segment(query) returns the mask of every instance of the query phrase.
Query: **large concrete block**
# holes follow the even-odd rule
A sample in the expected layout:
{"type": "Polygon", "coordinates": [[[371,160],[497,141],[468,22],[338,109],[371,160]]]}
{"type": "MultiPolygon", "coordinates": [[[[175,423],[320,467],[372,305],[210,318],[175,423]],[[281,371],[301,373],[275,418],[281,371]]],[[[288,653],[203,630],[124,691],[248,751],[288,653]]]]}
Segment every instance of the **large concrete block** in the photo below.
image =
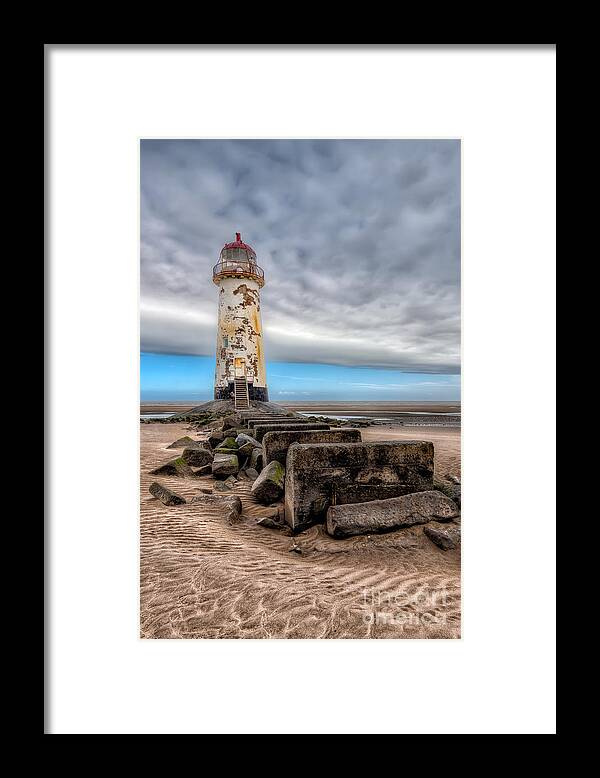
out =
{"type": "Polygon", "coordinates": [[[252,427],[256,424],[263,423],[274,423],[282,421],[287,421],[288,417],[261,416],[260,416],[254,416],[244,419],[243,422],[244,426],[248,429],[252,427]]]}
{"type": "Polygon", "coordinates": [[[263,436],[268,432],[283,431],[306,430],[310,429],[315,430],[326,430],[330,429],[329,425],[322,423],[306,423],[298,424],[294,422],[290,422],[288,423],[266,424],[261,424],[257,425],[253,428],[255,437],[257,441],[262,442],[263,436]]]}
{"type": "Polygon", "coordinates": [[[331,505],[327,511],[326,522],[326,531],[334,537],[345,537],[362,534],[382,533],[432,521],[449,521],[459,516],[460,512],[455,502],[441,492],[434,490],[427,490],[381,500],[375,500],[359,503],[331,505]]]}
{"type": "Polygon", "coordinates": [[[259,417],[280,417],[289,415],[289,412],[284,409],[280,409],[277,411],[266,411],[259,408],[252,408],[240,410],[236,413],[242,418],[245,419],[259,417]]]}
{"type": "Polygon", "coordinates": [[[275,460],[285,466],[287,453],[290,445],[294,443],[318,444],[323,443],[345,443],[361,441],[361,432],[357,429],[323,430],[304,429],[289,431],[267,432],[263,437],[262,442],[265,466],[270,462],[275,460]]]}
{"type": "Polygon", "coordinates": [[[285,521],[296,532],[314,523],[324,521],[329,505],[352,503],[359,503],[395,497],[414,492],[433,489],[434,450],[432,442],[415,440],[411,441],[390,441],[366,443],[340,443],[308,444],[294,443],[289,447],[286,462],[285,503],[285,521]]]}

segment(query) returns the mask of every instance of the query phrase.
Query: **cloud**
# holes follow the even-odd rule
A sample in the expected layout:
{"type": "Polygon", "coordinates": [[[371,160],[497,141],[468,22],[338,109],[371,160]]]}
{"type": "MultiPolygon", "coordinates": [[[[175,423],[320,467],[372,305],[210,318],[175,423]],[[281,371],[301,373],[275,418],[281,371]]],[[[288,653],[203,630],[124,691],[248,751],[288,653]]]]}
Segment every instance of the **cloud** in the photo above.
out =
{"type": "Polygon", "coordinates": [[[255,249],[267,280],[261,296],[266,355],[269,361],[304,362],[399,369],[407,372],[456,374],[460,369],[460,145],[458,141],[142,141],[141,162],[141,346],[145,352],[210,355],[215,354],[217,291],[210,277],[221,247],[238,231],[255,249]]]}

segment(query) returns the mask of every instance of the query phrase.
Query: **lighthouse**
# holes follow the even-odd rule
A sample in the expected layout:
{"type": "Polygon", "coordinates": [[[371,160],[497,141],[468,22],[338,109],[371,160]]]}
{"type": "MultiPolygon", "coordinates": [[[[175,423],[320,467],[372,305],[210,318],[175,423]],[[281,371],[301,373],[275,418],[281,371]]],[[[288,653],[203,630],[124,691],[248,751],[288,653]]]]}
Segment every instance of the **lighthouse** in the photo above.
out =
{"type": "Polygon", "coordinates": [[[268,401],[268,395],[260,307],[260,290],[264,285],[264,270],[257,265],[256,253],[251,247],[242,241],[240,233],[236,233],[236,239],[222,248],[218,262],[213,269],[213,281],[219,288],[218,316],[214,399],[234,399],[236,408],[248,408],[251,400],[268,401]]]}

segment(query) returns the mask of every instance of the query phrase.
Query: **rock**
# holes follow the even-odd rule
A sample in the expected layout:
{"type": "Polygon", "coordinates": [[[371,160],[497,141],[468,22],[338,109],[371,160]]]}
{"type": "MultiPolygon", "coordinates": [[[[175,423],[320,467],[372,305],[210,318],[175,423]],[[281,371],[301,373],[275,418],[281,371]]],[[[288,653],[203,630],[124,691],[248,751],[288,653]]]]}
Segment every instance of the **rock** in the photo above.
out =
{"type": "Polygon", "coordinates": [[[455,548],[460,544],[461,532],[460,527],[453,526],[446,528],[437,527],[430,525],[426,525],[423,529],[424,534],[436,545],[443,550],[447,550],[455,548]]]}
{"type": "Polygon", "coordinates": [[[259,474],[257,470],[251,467],[248,467],[244,472],[247,479],[252,481],[256,480],[257,477],[258,479],[259,474]]]}
{"type": "Polygon", "coordinates": [[[214,490],[221,492],[233,492],[233,485],[225,481],[217,481],[214,485],[214,490]]]}
{"type": "Polygon", "coordinates": [[[239,496],[229,495],[200,494],[193,497],[191,503],[201,503],[212,508],[216,508],[223,512],[226,518],[230,523],[238,520],[242,511],[242,504],[239,496]]]}
{"type": "Polygon", "coordinates": [[[169,449],[184,448],[200,448],[200,443],[194,440],[188,436],[184,436],[166,447],[169,449]]]}
{"type": "Polygon", "coordinates": [[[276,518],[268,516],[260,519],[256,522],[258,527],[259,526],[272,529],[282,529],[285,527],[284,523],[276,518]]]}
{"type": "Polygon", "coordinates": [[[256,471],[258,475],[263,467],[263,453],[262,449],[253,449],[253,450],[250,456],[249,465],[246,469],[247,474],[250,474],[251,471],[256,471]]]}
{"type": "Polygon", "coordinates": [[[246,457],[250,457],[252,452],[256,447],[253,443],[247,442],[242,445],[239,449],[240,454],[246,457]]]}
{"type": "Polygon", "coordinates": [[[461,487],[460,483],[451,482],[445,479],[441,479],[434,475],[434,480],[433,484],[434,488],[442,492],[455,501],[460,508],[461,506],[461,487]]]}
{"type": "Polygon", "coordinates": [[[226,437],[220,444],[216,446],[215,451],[219,451],[222,449],[237,450],[238,446],[235,440],[235,438],[231,437],[226,437]]]}
{"type": "Polygon", "coordinates": [[[290,431],[273,431],[265,434],[262,441],[264,463],[267,464],[275,459],[285,466],[288,447],[294,443],[315,443],[313,444],[340,442],[361,442],[361,434],[358,429],[326,430],[301,429],[290,431]]]}
{"type": "Polygon", "coordinates": [[[216,430],[212,431],[207,440],[213,449],[223,441],[225,436],[223,432],[216,430]]]}
{"type": "Polygon", "coordinates": [[[236,478],[232,475],[225,479],[224,483],[228,484],[233,487],[237,482],[237,478],[236,478]]]}
{"type": "Polygon", "coordinates": [[[238,472],[239,468],[239,463],[237,455],[224,453],[216,453],[212,465],[212,475],[218,478],[225,478],[238,472]]]}
{"type": "Polygon", "coordinates": [[[157,482],[153,482],[149,488],[149,492],[167,506],[171,506],[185,504],[186,500],[168,489],[157,482]]]}
{"type": "Polygon", "coordinates": [[[188,447],[183,450],[181,457],[184,461],[192,467],[201,467],[211,463],[213,459],[213,453],[207,449],[198,446],[193,448],[188,447]]]}
{"type": "Polygon", "coordinates": [[[240,426],[242,419],[237,415],[231,415],[225,416],[222,420],[222,429],[226,431],[240,426]]]}
{"type": "Polygon", "coordinates": [[[365,443],[336,443],[310,444],[292,443],[287,452],[285,492],[286,522],[294,531],[298,531],[316,522],[324,521],[329,506],[351,503],[362,503],[396,497],[410,493],[431,490],[433,486],[434,447],[430,441],[408,440],[365,443]]]}
{"type": "Polygon", "coordinates": [[[254,448],[262,449],[261,444],[252,437],[244,433],[239,433],[235,440],[235,441],[239,448],[240,453],[246,456],[250,456],[254,448]]]}
{"type": "Polygon", "coordinates": [[[212,473],[212,464],[208,464],[195,470],[194,471],[194,477],[201,477],[209,475],[212,473]]]}
{"type": "Polygon", "coordinates": [[[256,500],[264,504],[270,504],[276,501],[283,495],[285,479],[285,469],[279,462],[273,461],[264,468],[252,485],[251,492],[256,500]]]}
{"type": "Polygon", "coordinates": [[[332,537],[345,537],[353,535],[380,533],[425,523],[435,519],[449,521],[459,515],[459,510],[453,500],[436,490],[417,492],[382,500],[375,500],[362,503],[333,505],[327,510],[326,530],[332,537]]]}
{"type": "Polygon", "coordinates": [[[454,483],[455,484],[460,485],[461,483],[461,479],[456,476],[452,474],[446,474],[446,479],[454,483]]]}
{"type": "Polygon", "coordinates": [[[302,554],[302,550],[300,546],[294,542],[290,548],[287,550],[290,552],[294,552],[298,554],[302,554]]]}
{"type": "Polygon", "coordinates": [[[178,457],[149,472],[152,474],[166,476],[187,477],[193,477],[194,473],[191,467],[184,461],[182,457],[178,457]]]}
{"type": "Polygon", "coordinates": [[[290,421],[291,422],[280,422],[265,424],[259,424],[254,427],[254,436],[259,443],[262,443],[263,435],[268,432],[283,431],[306,430],[310,429],[321,430],[329,430],[329,425],[322,423],[315,423],[290,421]]]}
{"type": "Polygon", "coordinates": [[[251,443],[257,447],[261,447],[261,444],[253,437],[249,435],[244,432],[240,432],[237,436],[235,441],[240,447],[246,443],[251,443]]]}

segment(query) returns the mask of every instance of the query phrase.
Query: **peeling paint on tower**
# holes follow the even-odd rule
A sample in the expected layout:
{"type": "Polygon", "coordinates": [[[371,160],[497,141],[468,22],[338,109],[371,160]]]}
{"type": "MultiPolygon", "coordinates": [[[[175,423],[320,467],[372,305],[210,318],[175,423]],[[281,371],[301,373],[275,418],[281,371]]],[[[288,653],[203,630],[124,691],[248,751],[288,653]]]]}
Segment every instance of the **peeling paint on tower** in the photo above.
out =
{"type": "Polygon", "coordinates": [[[220,288],[219,297],[214,398],[219,399],[232,397],[236,377],[240,385],[244,377],[247,384],[249,400],[268,401],[264,351],[262,343],[262,326],[260,310],[260,290],[264,284],[264,272],[256,263],[256,254],[250,246],[242,242],[240,233],[236,233],[236,240],[223,246],[217,265],[213,268],[213,280],[220,288]]]}

